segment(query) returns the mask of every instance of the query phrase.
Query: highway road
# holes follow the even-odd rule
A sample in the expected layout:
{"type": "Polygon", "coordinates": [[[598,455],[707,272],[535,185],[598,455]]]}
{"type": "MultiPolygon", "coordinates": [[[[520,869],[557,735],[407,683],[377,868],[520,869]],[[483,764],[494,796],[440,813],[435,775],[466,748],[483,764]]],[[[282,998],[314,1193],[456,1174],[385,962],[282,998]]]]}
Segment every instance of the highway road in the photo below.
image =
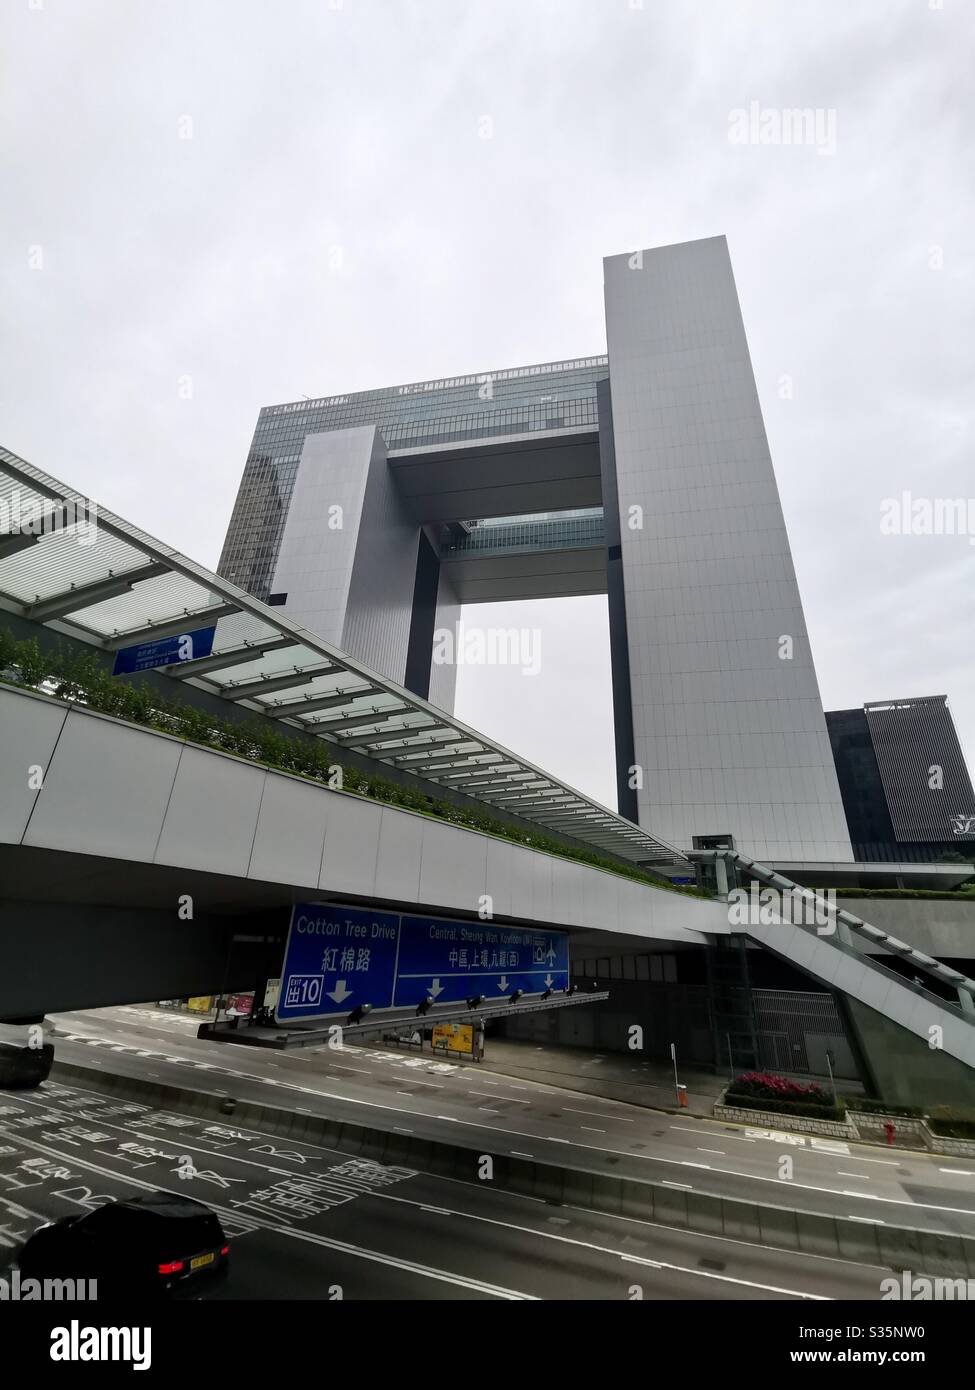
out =
{"type": "Polygon", "coordinates": [[[489,1062],[476,1066],[362,1047],[334,1050],[326,1047],[283,1053],[197,1039],[194,1018],[160,1011],[122,1007],[53,1017],[59,1059],[222,1093],[432,1138],[483,1143],[486,1150],[659,1181],[675,1187],[901,1226],[975,1235],[975,1164],[934,1156],[656,1112],[547,1085],[491,1074],[489,1062]],[[792,1158],[792,1177],[783,1177],[782,1158],[792,1158]]]}
{"type": "Polygon", "coordinates": [[[385,1166],[225,1122],[196,1119],[51,1080],[36,1090],[0,1095],[0,1272],[11,1263],[20,1244],[38,1224],[147,1189],[167,1188],[205,1201],[219,1213],[231,1242],[231,1273],[227,1283],[206,1296],[221,1299],[549,1299],[584,1300],[673,1299],[878,1299],[882,1269],[674,1231],[659,1225],[558,1206],[400,1167],[385,1166]]]}

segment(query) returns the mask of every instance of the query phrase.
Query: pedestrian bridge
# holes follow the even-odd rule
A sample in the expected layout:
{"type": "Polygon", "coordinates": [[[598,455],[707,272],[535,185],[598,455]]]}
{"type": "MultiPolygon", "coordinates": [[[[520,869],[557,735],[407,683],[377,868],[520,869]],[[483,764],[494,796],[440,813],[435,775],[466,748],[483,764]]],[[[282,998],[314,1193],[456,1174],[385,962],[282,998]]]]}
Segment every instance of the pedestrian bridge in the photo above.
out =
{"type": "Polygon", "coordinates": [[[604,931],[687,946],[706,944],[707,934],[729,930],[725,904],[681,894],[401,808],[344,792],[32,691],[0,686],[0,743],[6,752],[0,788],[0,949],[9,965],[14,951],[22,967],[0,970],[0,1017],[220,989],[221,950],[212,938],[237,926],[250,935],[282,928],[293,903],[316,897],[475,917],[485,901],[498,921],[604,931]],[[184,990],[155,980],[146,994],[146,952],[167,975],[169,949],[182,961],[184,990]],[[127,925],[106,935],[106,927],[119,912],[127,925]],[[140,944],[140,919],[149,928],[140,944]],[[45,944],[42,921],[53,934],[45,944]]]}

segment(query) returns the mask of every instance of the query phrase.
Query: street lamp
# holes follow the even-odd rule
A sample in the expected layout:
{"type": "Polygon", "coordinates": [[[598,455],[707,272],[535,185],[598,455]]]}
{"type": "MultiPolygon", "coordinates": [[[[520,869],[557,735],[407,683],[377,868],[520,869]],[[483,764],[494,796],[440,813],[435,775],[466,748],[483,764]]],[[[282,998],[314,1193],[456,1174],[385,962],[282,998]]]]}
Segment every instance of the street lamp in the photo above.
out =
{"type": "Polygon", "coordinates": [[[524,994],[523,989],[517,988],[511,995],[509,1001],[512,1005],[517,1004],[524,994]]]}
{"type": "Polygon", "coordinates": [[[349,1015],[346,1024],[350,1026],[360,1023],[371,1010],[371,1004],[365,1003],[356,1006],[349,1015]]]}

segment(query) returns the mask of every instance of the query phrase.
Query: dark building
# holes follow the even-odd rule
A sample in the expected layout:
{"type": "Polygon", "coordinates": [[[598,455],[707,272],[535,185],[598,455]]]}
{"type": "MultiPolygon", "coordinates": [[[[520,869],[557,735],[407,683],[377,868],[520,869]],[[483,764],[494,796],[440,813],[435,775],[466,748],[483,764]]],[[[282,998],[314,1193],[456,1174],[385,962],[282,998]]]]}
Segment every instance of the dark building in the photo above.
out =
{"type": "Polygon", "coordinates": [[[975,859],[975,794],[945,695],[867,704],[861,709],[826,712],[826,720],[855,858],[862,861],[934,862],[950,855],[975,859]]]}

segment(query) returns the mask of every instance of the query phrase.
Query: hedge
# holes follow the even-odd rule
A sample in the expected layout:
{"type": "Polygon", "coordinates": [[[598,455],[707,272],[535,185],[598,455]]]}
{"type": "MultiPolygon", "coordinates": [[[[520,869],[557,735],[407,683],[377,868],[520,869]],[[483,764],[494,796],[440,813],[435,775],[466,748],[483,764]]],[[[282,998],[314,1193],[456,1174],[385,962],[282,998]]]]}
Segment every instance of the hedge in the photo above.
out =
{"type": "Polygon", "coordinates": [[[846,1107],[842,1100],[836,1104],[817,1104],[794,1101],[774,1100],[754,1095],[727,1092],[722,1100],[724,1105],[738,1108],[792,1115],[798,1118],[819,1119],[837,1122],[845,1121],[846,1107]]]}
{"type": "Polygon", "coordinates": [[[879,1099],[853,1096],[843,1097],[844,1104],[850,1109],[864,1113],[898,1116],[906,1118],[921,1118],[925,1113],[923,1107],[893,1105],[879,1099]]]}
{"type": "Polygon", "coordinates": [[[330,786],[334,766],[341,765],[341,789],[496,837],[565,859],[576,861],[673,893],[707,899],[714,895],[698,887],[674,885],[650,872],[586,849],[570,847],[544,834],[515,827],[475,807],[458,806],[422,791],[342,763],[338,746],[319,738],[299,739],[277,729],[272,721],[257,714],[246,722],[221,719],[193,705],[161,696],[143,683],[130,684],[109,674],[94,652],[79,654],[59,646],[55,652],[42,654],[35,639],[17,640],[8,628],[0,627],[0,683],[39,690],[43,693],[257,763],[330,786]]]}
{"type": "Polygon", "coordinates": [[[966,880],[955,889],[918,889],[836,888],[837,898],[843,900],[859,898],[934,900],[946,900],[971,899],[975,898],[975,884],[966,880]]]}

